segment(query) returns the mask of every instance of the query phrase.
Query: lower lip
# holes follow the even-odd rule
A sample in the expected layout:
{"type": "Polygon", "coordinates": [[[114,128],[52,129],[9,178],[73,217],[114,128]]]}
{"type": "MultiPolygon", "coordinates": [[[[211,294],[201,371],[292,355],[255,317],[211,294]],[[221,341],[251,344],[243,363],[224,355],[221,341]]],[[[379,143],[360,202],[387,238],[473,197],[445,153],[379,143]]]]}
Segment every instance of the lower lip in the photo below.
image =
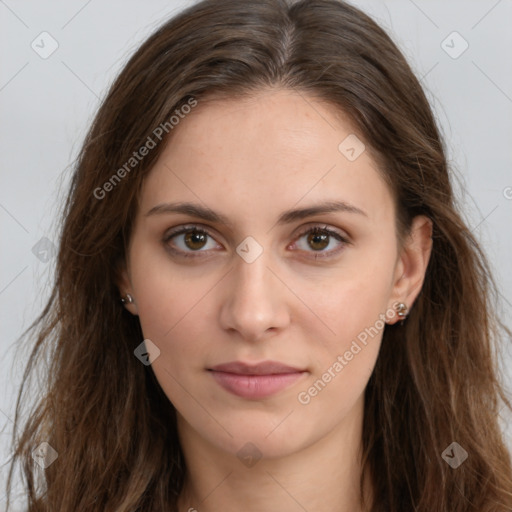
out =
{"type": "Polygon", "coordinates": [[[236,374],[218,371],[211,371],[213,377],[220,386],[232,393],[243,398],[252,399],[258,399],[270,396],[286,388],[298,380],[305,372],[298,372],[281,374],[263,375],[246,375],[236,374]]]}

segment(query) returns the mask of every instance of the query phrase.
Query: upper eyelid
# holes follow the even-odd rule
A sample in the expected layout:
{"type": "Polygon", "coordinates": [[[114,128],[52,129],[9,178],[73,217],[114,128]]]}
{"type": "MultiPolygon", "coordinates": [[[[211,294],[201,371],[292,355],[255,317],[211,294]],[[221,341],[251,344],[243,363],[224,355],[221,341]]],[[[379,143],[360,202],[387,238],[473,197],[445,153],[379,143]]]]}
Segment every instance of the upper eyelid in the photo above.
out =
{"type": "MultiPolygon", "coordinates": [[[[344,230],[340,233],[339,228],[330,227],[327,223],[316,222],[306,226],[303,226],[293,238],[294,242],[309,232],[315,229],[322,231],[332,232],[331,236],[336,235],[340,237],[342,243],[350,243],[350,237],[344,230]]],[[[191,224],[184,224],[167,230],[164,235],[164,240],[168,241],[175,236],[182,235],[187,231],[195,229],[199,231],[204,231],[208,236],[212,238],[218,243],[215,236],[211,233],[212,229],[211,227],[207,227],[199,223],[193,223],[191,224]]],[[[204,251],[198,250],[197,252],[206,252],[204,251]]]]}

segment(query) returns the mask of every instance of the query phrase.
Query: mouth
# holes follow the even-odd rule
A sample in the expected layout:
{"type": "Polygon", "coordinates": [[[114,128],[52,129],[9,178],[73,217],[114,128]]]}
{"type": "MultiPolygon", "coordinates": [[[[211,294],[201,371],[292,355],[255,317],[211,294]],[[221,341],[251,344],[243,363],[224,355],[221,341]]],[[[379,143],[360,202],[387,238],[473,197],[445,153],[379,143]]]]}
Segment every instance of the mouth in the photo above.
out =
{"type": "Polygon", "coordinates": [[[304,369],[297,368],[274,361],[267,361],[256,364],[249,364],[237,361],[218,365],[208,369],[215,381],[225,390],[237,396],[247,399],[259,399],[268,397],[277,393],[287,388],[309,372],[304,369]]]}

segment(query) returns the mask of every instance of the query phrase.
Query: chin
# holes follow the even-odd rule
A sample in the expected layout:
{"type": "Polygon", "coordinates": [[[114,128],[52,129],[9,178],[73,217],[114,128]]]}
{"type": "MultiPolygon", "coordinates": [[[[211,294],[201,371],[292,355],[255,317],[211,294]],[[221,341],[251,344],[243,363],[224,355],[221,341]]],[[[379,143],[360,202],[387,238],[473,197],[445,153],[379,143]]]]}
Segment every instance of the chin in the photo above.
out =
{"type": "MultiPolygon", "coordinates": [[[[241,419],[232,418],[226,423],[227,429],[234,437],[225,436],[209,440],[225,451],[240,458],[246,454],[264,459],[271,459],[289,456],[314,443],[317,430],[311,426],[312,432],[308,432],[305,423],[298,424],[291,420],[291,416],[287,418],[289,411],[280,415],[279,419],[273,418],[271,422],[267,417],[258,417],[258,413],[244,413],[241,419]]],[[[211,434],[204,432],[205,435],[211,434]]]]}

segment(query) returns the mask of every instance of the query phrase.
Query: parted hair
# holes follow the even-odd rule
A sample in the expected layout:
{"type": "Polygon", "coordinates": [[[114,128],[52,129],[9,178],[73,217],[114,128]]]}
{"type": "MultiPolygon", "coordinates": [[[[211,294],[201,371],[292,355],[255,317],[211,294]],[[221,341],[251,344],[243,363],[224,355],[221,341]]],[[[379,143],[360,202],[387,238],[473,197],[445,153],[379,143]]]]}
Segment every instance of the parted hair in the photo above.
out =
{"type": "Polygon", "coordinates": [[[371,476],[375,501],[363,505],[370,512],[504,512],[512,510],[512,462],[499,422],[501,408],[512,409],[499,366],[499,347],[512,334],[499,316],[499,295],[483,250],[463,219],[454,190],[454,172],[448,167],[445,144],[422,86],[395,43],[370,17],[348,3],[335,0],[204,0],[188,7],[164,23],[138,48],[109,88],[87,134],[73,168],[71,185],[61,213],[62,223],[53,289],[44,310],[21,338],[30,353],[16,405],[13,451],[7,486],[10,494],[15,469],[19,464],[29,512],[175,512],[187,469],[177,436],[175,409],[160,387],[150,367],[140,364],[133,352],[143,339],[139,321],[120,305],[116,270],[124,260],[142,185],[164,146],[165,138],[109,188],[109,194],[97,193],[162,124],[184,105],[210,98],[242,98],[270,88],[288,89],[324,101],[351,122],[375,158],[395,200],[397,241],[405,241],[415,215],[426,215],[433,221],[433,247],[422,290],[404,324],[386,325],[376,365],[365,390],[362,483],[371,476]],[[46,441],[59,455],[45,470],[34,463],[32,451],[46,441]],[[441,455],[455,441],[469,454],[467,460],[453,469],[441,455]],[[47,370],[36,400],[26,394],[39,366],[47,370]]]}

